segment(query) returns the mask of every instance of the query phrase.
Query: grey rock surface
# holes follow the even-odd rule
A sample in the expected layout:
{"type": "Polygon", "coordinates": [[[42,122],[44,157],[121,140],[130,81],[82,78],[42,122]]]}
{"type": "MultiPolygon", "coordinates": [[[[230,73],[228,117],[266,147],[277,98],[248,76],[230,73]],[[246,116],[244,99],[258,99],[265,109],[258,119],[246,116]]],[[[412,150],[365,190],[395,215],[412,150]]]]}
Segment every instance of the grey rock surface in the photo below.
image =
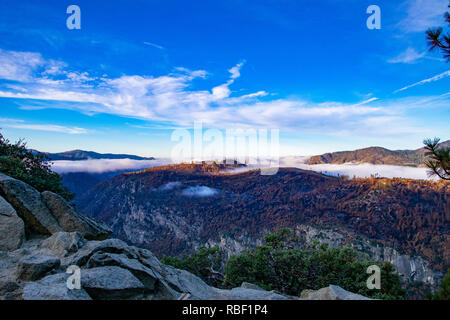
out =
{"type": "MultiPolygon", "coordinates": [[[[23,235],[19,232],[10,244],[3,241],[0,245],[8,246],[8,251],[0,251],[0,299],[50,300],[129,299],[143,299],[242,300],[299,299],[271,291],[266,291],[255,285],[245,282],[240,287],[228,290],[211,287],[194,274],[162,264],[149,250],[143,249],[128,245],[119,239],[98,240],[107,236],[106,228],[75,211],[65,200],[53,193],[43,192],[42,195],[33,188],[22,182],[0,173],[0,215],[0,230],[8,231],[12,224],[17,223],[20,230],[20,220],[13,222],[6,219],[22,219],[28,236],[22,244],[23,235]],[[66,273],[69,267],[79,269],[80,288],[70,289],[67,282],[78,274],[66,273]]],[[[306,299],[323,299],[342,300],[367,298],[348,292],[336,286],[331,286],[317,291],[309,291],[304,295],[306,299]]]]}
{"type": "Polygon", "coordinates": [[[24,240],[25,234],[24,224],[23,220],[19,217],[14,209],[4,198],[0,196],[0,251],[11,251],[19,248],[24,240]]]}
{"type": "Polygon", "coordinates": [[[129,271],[138,279],[144,284],[145,289],[150,291],[154,290],[158,279],[157,275],[149,268],[144,266],[137,260],[127,258],[124,254],[119,254],[103,252],[98,252],[91,256],[91,257],[87,263],[87,267],[91,268],[107,266],[116,266],[120,267],[129,271]]]}
{"type": "Polygon", "coordinates": [[[104,224],[96,221],[84,215],[79,213],[67,203],[67,201],[59,195],[49,191],[45,191],[41,193],[43,201],[64,231],[69,232],[80,232],[86,239],[93,240],[103,240],[108,238],[112,232],[112,230],[104,224]]]}
{"type": "Polygon", "coordinates": [[[254,284],[246,282],[244,282],[241,284],[241,288],[248,289],[258,290],[265,291],[265,290],[258,286],[254,284]]]}
{"type": "Polygon", "coordinates": [[[364,296],[347,291],[340,287],[335,285],[331,285],[328,287],[317,290],[305,290],[301,295],[302,299],[309,300],[372,300],[364,296]]]}
{"type": "Polygon", "coordinates": [[[44,240],[40,245],[41,248],[49,249],[51,251],[57,256],[61,258],[68,256],[69,254],[77,252],[85,243],[86,241],[80,233],[76,232],[57,232],[50,237],[44,240]]]}
{"type": "Polygon", "coordinates": [[[216,300],[288,300],[293,298],[285,296],[274,291],[267,291],[259,289],[252,289],[246,288],[239,287],[229,290],[223,290],[217,289],[217,295],[213,298],[216,300]]]}
{"type": "Polygon", "coordinates": [[[51,271],[59,267],[60,263],[60,259],[55,257],[49,256],[42,255],[38,256],[34,256],[26,258],[19,262],[17,269],[17,277],[19,280],[30,281],[35,281],[41,278],[51,271]]]}
{"type": "Polygon", "coordinates": [[[92,298],[101,300],[120,299],[125,299],[143,295],[145,286],[129,271],[115,266],[109,266],[105,267],[100,267],[83,270],[81,274],[81,283],[83,288],[92,298]]]}
{"type": "Polygon", "coordinates": [[[12,178],[6,175],[0,173],[0,194],[13,206],[17,213],[23,220],[25,224],[25,229],[30,233],[34,233],[48,235],[59,231],[63,231],[49,210],[42,201],[40,193],[36,189],[21,181],[12,178]]]}
{"type": "Polygon", "coordinates": [[[68,275],[64,273],[59,274],[50,275],[36,282],[31,282],[26,285],[23,290],[22,298],[25,300],[92,300],[90,296],[86,292],[84,289],[74,289],[72,290],[68,288],[67,283],[68,275]]]}

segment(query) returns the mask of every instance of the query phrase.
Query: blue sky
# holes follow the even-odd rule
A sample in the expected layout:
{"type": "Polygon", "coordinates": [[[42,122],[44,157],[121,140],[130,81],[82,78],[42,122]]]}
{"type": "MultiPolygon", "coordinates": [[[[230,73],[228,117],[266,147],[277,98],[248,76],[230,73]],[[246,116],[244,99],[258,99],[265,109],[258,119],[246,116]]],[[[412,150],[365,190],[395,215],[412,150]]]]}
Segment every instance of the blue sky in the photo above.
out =
{"type": "Polygon", "coordinates": [[[126,1],[21,1],[1,0],[0,8],[0,128],[10,140],[25,138],[31,148],[53,152],[80,148],[101,152],[130,153],[149,156],[169,156],[174,143],[169,139],[175,128],[192,128],[194,121],[202,121],[205,128],[245,127],[280,129],[281,155],[306,155],[378,145],[394,149],[419,148],[423,138],[436,136],[450,140],[450,68],[438,52],[428,52],[424,32],[427,28],[444,24],[443,16],[448,0],[410,0],[406,1],[366,0],[242,1],[233,0],[201,1],[142,0],[126,1]],[[368,30],[366,8],[374,3],[381,8],[381,30],[368,30]],[[81,8],[81,30],[68,30],[66,9],[73,3],[81,8]]]}

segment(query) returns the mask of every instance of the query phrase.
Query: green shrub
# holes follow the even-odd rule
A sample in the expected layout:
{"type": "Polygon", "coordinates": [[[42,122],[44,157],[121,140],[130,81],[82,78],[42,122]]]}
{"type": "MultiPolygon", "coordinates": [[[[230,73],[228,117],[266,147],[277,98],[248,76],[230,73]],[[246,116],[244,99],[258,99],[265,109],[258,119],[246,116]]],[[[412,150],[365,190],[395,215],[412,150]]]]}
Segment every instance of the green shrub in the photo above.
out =
{"type": "Polygon", "coordinates": [[[316,290],[334,284],[352,292],[375,298],[386,299],[400,299],[404,297],[405,293],[400,284],[400,277],[395,273],[392,265],[387,263],[382,265],[367,259],[362,259],[351,247],[334,248],[330,249],[324,244],[303,245],[301,249],[293,247],[294,238],[289,236],[290,231],[283,230],[277,233],[266,236],[266,241],[265,245],[246,251],[238,255],[231,256],[224,268],[225,284],[231,287],[240,285],[244,281],[256,284],[267,290],[274,290],[291,295],[299,296],[302,290],[307,289],[316,290]],[[375,264],[379,265],[381,270],[381,290],[371,290],[367,288],[366,281],[369,275],[366,273],[367,267],[375,264]]]}
{"type": "Polygon", "coordinates": [[[447,273],[443,279],[442,282],[440,286],[440,290],[432,297],[432,299],[437,300],[450,300],[450,269],[448,269],[447,273]]]}
{"type": "Polygon", "coordinates": [[[225,252],[218,248],[207,248],[201,245],[196,252],[190,255],[185,255],[184,258],[166,256],[161,259],[162,263],[172,266],[176,268],[186,270],[198,276],[207,283],[212,286],[218,287],[222,286],[224,276],[222,271],[225,260],[225,252]]]}
{"type": "Polygon", "coordinates": [[[68,200],[73,199],[74,195],[67,188],[62,185],[61,178],[59,175],[51,170],[51,166],[47,161],[45,154],[36,154],[26,148],[26,143],[20,140],[13,144],[0,133],[0,172],[19,180],[23,181],[34,187],[39,191],[51,191],[56,193],[68,200]]]}
{"type": "Polygon", "coordinates": [[[264,245],[251,249],[230,257],[225,264],[225,253],[217,248],[210,248],[200,247],[196,253],[184,256],[184,258],[172,257],[163,257],[160,262],[177,268],[186,270],[197,275],[210,285],[229,288],[240,286],[244,282],[249,282],[257,285],[267,290],[275,290],[288,295],[300,296],[301,292],[306,289],[312,289],[316,290],[334,284],[352,292],[379,299],[403,299],[405,292],[400,285],[400,278],[390,263],[381,264],[363,258],[351,247],[333,248],[329,249],[327,245],[316,242],[311,245],[307,245],[295,236],[294,232],[288,229],[282,229],[275,233],[266,235],[264,245]],[[375,264],[381,267],[381,290],[371,290],[367,288],[366,281],[369,276],[366,272],[367,267],[375,264]]]}

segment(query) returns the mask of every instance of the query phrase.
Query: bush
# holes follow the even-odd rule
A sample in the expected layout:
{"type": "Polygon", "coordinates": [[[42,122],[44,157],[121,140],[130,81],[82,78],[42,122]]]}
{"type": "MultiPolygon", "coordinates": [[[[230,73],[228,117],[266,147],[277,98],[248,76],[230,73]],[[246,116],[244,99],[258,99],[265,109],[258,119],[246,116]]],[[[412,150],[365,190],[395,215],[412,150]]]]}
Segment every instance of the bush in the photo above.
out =
{"type": "Polygon", "coordinates": [[[334,284],[352,292],[379,299],[404,299],[405,292],[400,285],[400,278],[390,263],[381,264],[360,257],[356,251],[349,247],[335,248],[330,249],[327,245],[315,243],[311,245],[307,245],[295,236],[294,232],[287,229],[283,229],[275,233],[266,235],[264,245],[245,251],[240,254],[231,256],[224,265],[225,255],[221,249],[200,247],[197,252],[191,255],[186,255],[183,259],[176,257],[163,257],[160,262],[177,268],[186,270],[197,275],[211,286],[231,288],[239,286],[244,282],[249,282],[257,285],[267,290],[275,290],[288,295],[300,296],[301,292],[306,289],[316,290],[334,284]],[[375,264],[381,267],[381,290],[371,290],[367,288],[366,281],[369,276],[366,272],[367,267],[375,264]]]}
{"type": "Polygon", "coordinates": [[[35,188],[39,191],[51,191],[56,193],[68,200],[73,199],[74,195],[67,188],[62,185],[61,178],[58,174],[52,171],[50,164],[46,161],[48,160],[44,154],[36,154],[26,148],[26,144],[22,139],[13,144],[0,133],[0,172],[19,180],[22,180],[35,188]]]}
{"type": "Polygon", "coordinates": [[[161,260],[162,263],[172,266],[176,268],[186,270],[198,276],[207,283],[212,286],[218,287],[222,286],[224,276],[222,271],[225,260],[225,252],[218,248],[207,248],[201,245],[196,252],[190,255],[185,255],[183,259],[176,257],[165,256],[161,260]]]}
{"type": "Polygon", "coordinates": [[[302,249],[291,246],[296,240],[294,236],[290,236],[291,231],[283,230],[275,234],[267,235],[265,245],[231,256],[224,268],[225,278],[225,284],[229,286],[238,286],[244,281],[256,284],[267,290],[274,290],[291,295],[299,296],[304,289],[311,289],[316,290],[334,284],[352,292],[374,298],[387,299],[400,299],[404,297],[405,293],[400,284],[400,277],[395,273],[392,265],[387,263],[382,265],[373,261],[360,258],[352,248],[348,247],[330,249],[324,244],[303,245],[302,249]],[[366,281],[369,275],[366,273],[367,267],[376,264],[381,267],[381,290],[371,290],[367,288],[366,281]]]}
{"type": "Polygon", "coordinates": [[[440,286],[440,290],[431,298],[434,300],[450,300],[450,269],[448,269],[447,273],[443,279],[441,284],[440,286]]]}

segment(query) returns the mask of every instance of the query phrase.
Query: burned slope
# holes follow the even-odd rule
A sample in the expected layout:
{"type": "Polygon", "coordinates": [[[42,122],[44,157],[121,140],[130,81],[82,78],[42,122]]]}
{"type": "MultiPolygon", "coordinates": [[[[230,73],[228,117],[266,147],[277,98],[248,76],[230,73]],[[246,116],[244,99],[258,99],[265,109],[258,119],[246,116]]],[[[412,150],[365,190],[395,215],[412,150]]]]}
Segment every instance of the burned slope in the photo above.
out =
{"type": "Polygon", "coordinates": [[[182,254],[192,250],[197,245],[211,241],[217,242],[224,238],[251,242],[261,238],[265,232],[274,230],[280,227],[294,227],[299,224],[312,224],[322,226],[341,226],[357,233],[399,248],[407,253],[423,255],[439,269],[448,267],[450,259],[449,255],[450,187],[449,183],[398,179],[366,179],[344,180],[298,169],[282,168],[274,176],[262,176],[257,170],[236,174],[219,174],[177,167],[154,168],[136,173],[123,174],[98,185],[80,199],[80,209],[86,213],[104,221],[112,227],[115,235],[131,243],[151,249],[158,255],[169,254],[182,254]]]}

